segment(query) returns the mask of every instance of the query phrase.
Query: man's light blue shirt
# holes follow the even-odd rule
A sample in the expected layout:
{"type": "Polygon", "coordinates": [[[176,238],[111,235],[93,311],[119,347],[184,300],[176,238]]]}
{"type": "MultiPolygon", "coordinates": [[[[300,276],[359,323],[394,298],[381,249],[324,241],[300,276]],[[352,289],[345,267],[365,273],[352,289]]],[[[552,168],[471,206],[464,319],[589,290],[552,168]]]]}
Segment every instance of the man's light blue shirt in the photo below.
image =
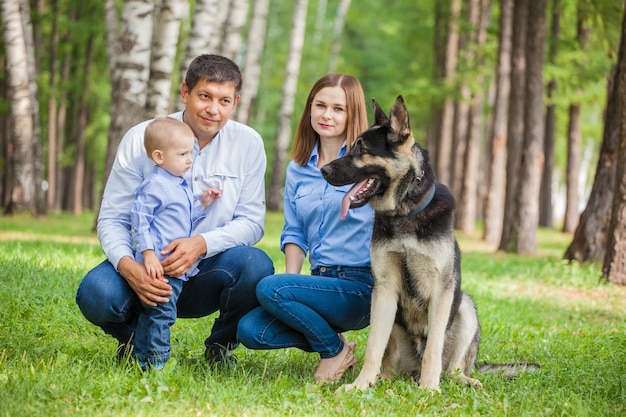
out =
{"type": "MultiPolygon", "coordinates": [[[[355,209],[350,209],[344,221],[340,220],[341,201],[352,185],[337,187],[326,182],[317,166],[318,158],[318,149],[316,145],[307,164],[303,166],[292,161],[287,167],[284,201],[284,211],[285,223],[281,238],[281,251],[287,243],[297,244],[305,253],[309,252],[309,259],[312,270],[322,266],[344,266],[359,267],[370,266],[370,243],[374,217],[372,208],[368,205],[355,209]]],[[[346,152],[345,143],[338,156],[344,156],[346,152]]]]}
{"type": "MultiPolygon", "coordinates": [[[[222,192],[222,196],[207,208],[207,216],[193,228],[192,235],[201,234],[206,244],[206,257],[210,257],[235,246],[254,245],[262,238],[264,232],[265,206],[265,181],[266,157],[263,142],[259,134],[247,126],[230,119],[210,143],[200,150],[196,141],[193,166],[184,178],[190,183],[195,198],[199,198],[203,191],[208,187],[219,188],[222,192]]],[[[130,231],[130,215],[137,187],[152,173],[154,162],[147,157],[143,142],[145,129],[152,120],[147,120],[130,129],[121,140],[113,166],[105,188],[98,219],[97,230],[104,253],[116,269],[121,258],[125,256],[134,257],[130,231]]],[[[168,116],[182,121],[183,111],[168,116]]]]}

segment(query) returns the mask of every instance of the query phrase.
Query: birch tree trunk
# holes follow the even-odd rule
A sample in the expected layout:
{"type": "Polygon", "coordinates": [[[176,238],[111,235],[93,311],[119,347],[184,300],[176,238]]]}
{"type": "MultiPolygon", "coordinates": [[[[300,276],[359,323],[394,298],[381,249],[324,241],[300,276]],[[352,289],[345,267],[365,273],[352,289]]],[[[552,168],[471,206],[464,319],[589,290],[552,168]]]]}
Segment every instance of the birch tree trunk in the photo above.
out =
{"type": "Polygon", "coordinates": [[[344,25],[346,15],[352,0],[341,0],[338,8],[333,27],[330,58],[329,57],[328,71],[329,73],[336,72],[338,59],[340,54],[341,44],[340,40],[344,25]]]}
{"type": "Polygon", "coordinates": [[[281,106],[279,113],[277,136],[275,144],[273,164],[267,201],[267,210],[281,210],[283,201],[281,190],[283,186],[288,147],[291,139],[291,119],[293,112],[298,76],[300,70],[302,49],[304,42],[306,23],[308,0],[297,0],[294,12],[291,34],[290,48],[286,66],[285,80],[283,84],[281,106]]]}
{"type": "Polygon", "coordinates": [[[523,155],[519,173],[520,181],[518,185],[518,209],[514,223],[516,239],[515,252],[522,254],[534,254],[536,250],[536,234],[539,217],[539,200],[541,176],[544,162],[543,141],[545,119],[544,114],[544,103],[543,96],[544,92],[542,71],[546,22],[545,16],[546,10],[546,0],[534,0],[529,2],[526,54],[527,72],[526,95],[524,115],[524,123],[525,127],[524,136],[523,155]]]}
{"type": "Polygon", "coordinates": [[[212,21],[213,28],[212,31],[212,35],[209,40],[208,48],[206,53],[220,54],[224,54],[224,44],[227,30],[226,29],[226,23],[229,17],[229,12],[236,0],[222,0],[216,3],[216,9],[212,21]]]}
{"type": "Polygon", "coordinates": [[[146,103],[146,118],[152,118],[158,116],[165,116],[170,113],[172,97],[172,77],[179,36],[181,20],[186,7],[186,0],[163,0],[158,19],[158,29],[154,33],[151,56],[150,71],[146,103]]]}
{"type": "Polygon", "coordinates": [[[250,27],[248,33],[246,55],[242,75],[243,81],[241,98],[237,106],[235,118],[240,122],[247,124],[249,123],[251,108],[257,96],[259,87],[261,72],[261,60],[263,49],[265,42],[265,35],[267,27],[267,17],[269,9],[269,0],[255,0],[254,7],[250,27]]]}
{"type": "Polygon", "coordinates": [[[618,93],[619,122],[620,130],[617,162],[616,167],[616,181],[614,189],[611,218],[606,252],[603,265],[603,275],[609,282],[620,285],[626,285],[626,11],[623,18],[620,45],[616,76],[616,89],[618,93]]]}
{"type": "Polygon", "coordinates": [[[104,184],[107,180],[116,154],[117,147],[124,133],[131,127],[143,119],[146,100],[146,94],[149,75],[153,21],[152,14],[155,8],[152,0],[128,0],[123,3],[120,47],[115,70],[118,75],[116,84],[112,86],[111,119],[104,174],[104,184]]]}
{"type": "MultiPolygon", "coordinates": [[[[216,36],[217,32],[216,26],[217,0],[196,0],[195,8],[192,14],[193,18],[190,32],[186,47],[184,49],[184,57],[181,61],[179,71],[181,84],[184,82],[187,69],[194,58],[198,55],[211,52],[210,45],[212,39],[216,36]]],[[[177,102],[176,109],[180,111],[184,108],[179,94],[177,98],[177,102]]]]}
{"type": "Polygon", "coordinates": [[[2,22],[2,28],[8,71],[9,97],[11,108],[11,134],[13,138],[13,165],[15,169],[13,181],[10,185],[11,198],[5,212],[10,213],[16,210],[27,210],[36,215],[35,177],[34,154],[34,136],[33,105],[29,88],[29,72],[26,41],[21,13],[21,1],[11,0],[1,0],[2,22]]]}
{"type": "Polygon", "coordinates": [[[517,195],[518,179],[524,133],[524,118],[526,74],[526,59],[525,55],[528,14],[528,0],[514,0],[514,7],[511,68],[511,86],[508,115],[507,144],[506,192],[502,234],[500,242],[499,249],[505,251],[514,251],[513,225],[517,209],[517,195]]]}
{"type": "Polygon", "coordinates": [[[502,233],[502,226],[504,215],[504,205],[506,189],[506,158],[508,110],[508,105],[510,93],[511,52],[514,0],[500,0],[499,46],[497,66],[496,93],[494,107],[492,135],[489,141],[489,160],[488,185],[484,216],[484,229],[483,238],[486,242],[497,245],[502,233]]]}
{"type": "Polygon", "coordinates": [[[235,62],[239,62],[242,61],[238,57],[242,42],[243,35],[243,31],[247,18],[249,6],[249,0],[232,0],[230,11],[228,18],[226,27],[229,29],[225,31],[225,36],[222,45],[222,54],[235,62]]]}

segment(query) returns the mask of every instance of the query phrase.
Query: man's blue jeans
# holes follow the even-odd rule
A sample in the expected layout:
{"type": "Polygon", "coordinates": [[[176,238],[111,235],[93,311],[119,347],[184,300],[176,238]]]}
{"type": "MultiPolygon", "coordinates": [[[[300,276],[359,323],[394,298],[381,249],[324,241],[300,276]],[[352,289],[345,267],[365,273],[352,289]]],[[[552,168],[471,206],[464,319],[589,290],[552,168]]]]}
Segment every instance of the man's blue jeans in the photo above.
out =
{"type": "MultiPolygon", "coordinates": [[[[219,310],[220,314],[216,319],[210,335],[205,342],[207,348],[219,347],[231,349],[237,347],[236,330],[240,318],[258,305],[255,293],[257,283],[264,277],[274,272],[272,260],[260,249],[247,246],[238,246],[199,262],[199,273],[184,283],[177,304],[177,318],[196,318],[209,315],[219,310]]],[[[122,343],[126,343],[131,340],[137,324],[137,319],[141,306],[140,300],[128,284],[108,261],[104,261],[89,272],[82,281],[77,292],[76,301],[81,311],[86,318],[122,343]]]]}
{"type": "Polygon", "coordinates": [[[244,316],[240,321],[237,335],[241,343],[252,349],[274,349],[294,347],[310,352],[318,352],[321,358],[330,358],[339,354],[343,347],[343,343],[337,334],[345,331],[361,329],[369,325],[372,284],[371,268],[339,267],[322,267],[312,271],[313,275],[279,274],[266,277],[259,282],[256,292],[261,305],[244,316]]]}

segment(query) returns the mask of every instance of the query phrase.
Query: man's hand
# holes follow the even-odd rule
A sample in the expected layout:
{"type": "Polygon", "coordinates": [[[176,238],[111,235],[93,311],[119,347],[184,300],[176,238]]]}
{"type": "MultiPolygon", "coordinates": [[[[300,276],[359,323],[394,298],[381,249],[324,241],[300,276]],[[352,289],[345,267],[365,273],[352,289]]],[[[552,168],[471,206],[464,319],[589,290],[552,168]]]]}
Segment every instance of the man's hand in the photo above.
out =
{"type": "Polygon", "coordinates": [[[145,266],[141,263],[136,261],[129,256],[125,256],[119,262],[118,267],[118,271],[127,282],[143,303],[154,307],[158,303],[162,303],[169,302],[168,296],[172,295],[171,287],[168,283],[167,279],[163,278],[157,279],[152,278],[146,271],[145,266]]]}
{"type": "Polygon", "coordinates": [[[164,269],[165,274],[173,277],[177,277],[187,273],[198,258],[206,253],[206,244],[204,238],[199,235],[187,238],[176,239],[166,246],[161,252],[162,256],[169,254],[161,263],[164,269]]]}

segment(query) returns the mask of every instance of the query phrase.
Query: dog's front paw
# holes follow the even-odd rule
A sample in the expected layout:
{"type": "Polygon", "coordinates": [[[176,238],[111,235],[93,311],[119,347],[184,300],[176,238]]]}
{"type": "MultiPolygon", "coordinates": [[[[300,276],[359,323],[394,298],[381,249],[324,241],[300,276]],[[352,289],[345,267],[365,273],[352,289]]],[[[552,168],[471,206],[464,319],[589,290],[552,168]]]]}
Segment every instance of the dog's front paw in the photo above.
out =
{"type": "Polygon", "coordinates": [[[342,386],[337,389],[337,393],[340,392],[348,392],[356,390],[357,391],[363,391],[374,385],[374,381],[369,381],[363,378],[357,378],[354,383],[350,384],[346,384],[342,386]]]}
{"type": "Polygon", "coordinates": [[[425,389],[437,392],[441,392],[439,386],[439,379],[437,378],[430,379],[422,378],[420,381],[419,386],[421,389],[425,389]]]}

